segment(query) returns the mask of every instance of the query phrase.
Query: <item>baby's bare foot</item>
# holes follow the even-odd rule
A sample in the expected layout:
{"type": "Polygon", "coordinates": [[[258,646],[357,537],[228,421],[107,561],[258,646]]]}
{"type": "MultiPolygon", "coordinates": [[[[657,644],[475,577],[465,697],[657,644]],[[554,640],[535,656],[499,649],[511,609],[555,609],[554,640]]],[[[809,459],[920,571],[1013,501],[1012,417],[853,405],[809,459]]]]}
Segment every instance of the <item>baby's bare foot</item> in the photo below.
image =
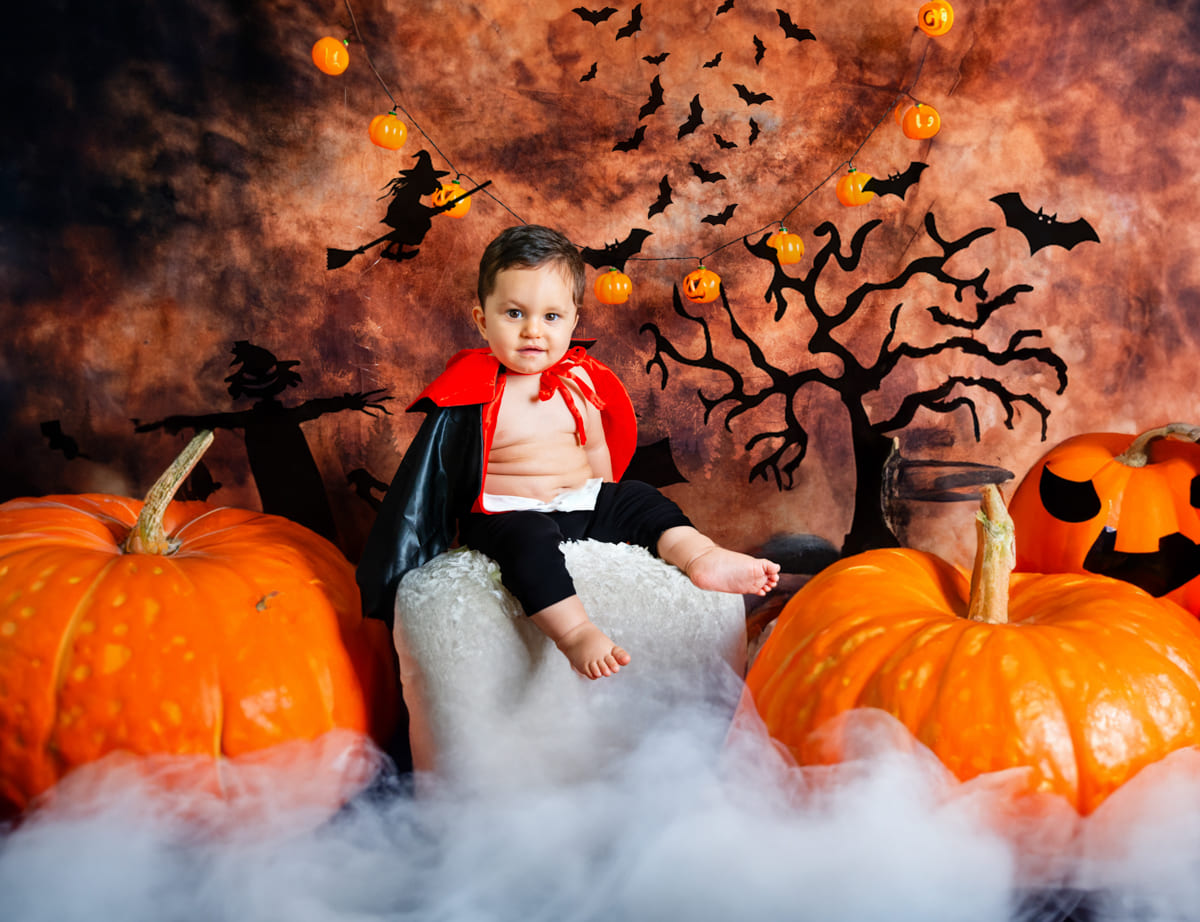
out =
{"type": "Polygon", "coordinates": [[[753,557],[715,545],[701,552],[688,563],[685,573],[696,586],[703,589],[735,593],[764,595],[778,584],[780,568],[778,564],[766,559],[753,557]]]}
{"type": "Polygon", "coordinates": [[[629,664],[631,657],[624,649],[616,645],[598,628],[591,621],[580,625],[558,641],[557,645],[567,658],[577,673],[592,680],[617,674],[621,667],[629,664]]]}

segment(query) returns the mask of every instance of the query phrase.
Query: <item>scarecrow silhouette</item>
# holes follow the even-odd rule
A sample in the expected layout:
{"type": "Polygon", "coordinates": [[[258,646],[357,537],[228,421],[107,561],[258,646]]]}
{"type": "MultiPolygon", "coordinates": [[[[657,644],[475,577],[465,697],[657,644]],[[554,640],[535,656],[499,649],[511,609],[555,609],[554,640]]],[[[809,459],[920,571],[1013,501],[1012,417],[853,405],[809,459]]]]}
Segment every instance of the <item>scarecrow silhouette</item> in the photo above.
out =
{"type": "MultiPolygon", "coordinates": [[[[435,194],[441,186],[441,177],[448,175],[446,171],[434,169],[429,153],[422,149],[415,156],[417,163],[413,168],[401,171],[385,185],[386,193],[379,200],[391,196],[391,201],[381,222],[393,229],[385,234],[353,250],[327,249],[327,269],[337,269],[346,265],[355,257],[381,243],[385,244],[380,253],[380,257],[398,261],[409,260],[418,255],[420,245],[432,226],[432,217],[455,206],[457,200],[436,207],[422,203],[421,198],[435,194]]],[[[468,191],[468,196],[490,185],[490,180],[468,191]]]]}
{"type": "Polygon", "coordinates": [[[225,379],[232,398],[248,397],[257,400],[248,410],[194,415],[173,415],[148,424],[134,420],[136,433],[160,430],[173,434],[185,429],[241,429],[244,433],[247,457],[264,512],[284,516],[334,541],[336,528],[322,478],[300,425],[329,413],[351,410],[377,415],[372,411],[389,412],[382,404],[391,398],[382,389],[308,400],[296,406],[286,406],[277,397],[290,387],[298,386],[302,378],[294,369],[298,360],[280,360],[270,351],[244,340],[234,343],[232,365],[240,366],[225,379]]]}

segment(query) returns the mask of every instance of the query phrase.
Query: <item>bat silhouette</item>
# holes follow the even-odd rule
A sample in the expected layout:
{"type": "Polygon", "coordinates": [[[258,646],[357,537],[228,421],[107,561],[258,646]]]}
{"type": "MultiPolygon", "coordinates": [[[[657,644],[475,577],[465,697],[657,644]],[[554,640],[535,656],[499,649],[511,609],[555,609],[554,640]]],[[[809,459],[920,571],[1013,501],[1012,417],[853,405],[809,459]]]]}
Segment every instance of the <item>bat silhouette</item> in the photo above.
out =
{"type": "Polygon", "coordinates": [[[59,420],[47,420],[40,423],[40,432],[48,439],[48,446],[51,450],[60,451],[69,461],[78,458],[86,458],[90,457],[79,450],[79,446],[76,439],[64,433],[59,420]]]}
{"type": "Polygon", "coordinates": [[[704,64],[702,68],[709,69],[719,66],[724,52],[718,52],[714,58],[704,64]]]}
{"type": "Polygon", "coordinates": [[[792,38],[802,42],[806,40],[815,40],[815,36],[810,30],[797,27],[791,17],[789,13],[781,9],[776,9],[779,19],[779,24],[787,38],[792,38]]]}
{"type": "Polygon", "coordinates": [[[753,42],[756,50],[754,60],[756,65],[760,64],[765,54],[766,48],[765,44],[761,41],[757,35],[753,35],[753,42]]]}
{"type": "Polygon", "coordinates": [[[880,196],[895,195],[903,200],[909,188],[918,183],[921,173],[929,166],[922,162],[912,162],[902,173],[890,174],[888,178],[873,177],[865,183],[863,187],[864,191],[871,191],[880,196]]]}
{"type": "Polygon", "coordinates": [[[716,16],[730,11],[734,8],[735,0],[726,0],[716,9],[716,16]]]}
{"type": "Polygon", "coordinates": [[[578,7],[571,10],[586,22],[590,23],[594,26],[605,21],[618,11],[615,7],[607,7],[597,10],[591,10],[584,7],[578,7]]]}
{"type": "Polygon", "coordinates": [[[748,144],[752,145],[758,139],[761,129],[757,122],[752,117],[749,121],[750,130],[748,144]]]}
{"type": "Polygon", "coordinates": [[[632,36],[641,30],[642,26],[642,15],[641,4],[639,3],[632,9],[629,21],[616,33],[616,40],[632,36]]]}
{"type": "Polygon", "coordinates": [[[725,207],[722,211],[716,214],[708,215],[701,219],[701,223],[706,223],[714,225],[725,225],[732,217],[738,203],[731,203],[725,207]]]}
{"type": "Polygon", "coordinates": [[[627,152],[637,149],[644,139],[646,129],[646,125],[640,125],[635,131],[632,136],[615,144],[613,148],[614,151],[627,152]]]}
{"type": "Polygon", "coordinates": [[[663,52],[657,55],[648,55],[643,57],[643,60],[655,66],[660,65],[669,56],[670,52],[663,52]]]}
{"type": "Polygon", "coordinates": [[[583,247],[580,252],[585,263],[597,269],[612,267],[623,270],[626,260],[640,252],[645,239],[652,235],[650,231],[639,228],[633,228],[624,239],[598,249],[583,247]]]}
{"type": "Polygon", "coordinates": [[[712,172],[706,171],[702,165],[696,162],[690,162],[689,165],[696,176],[700,179],[702,183],[715,183],[726,179],[725,175],[719,172],[712,172]]]}
{"type": "Polygon", "coordinates": [[[736,142],[726,140],[719,133],[714,133],[713,136],[718,146],[722,149],[728,149],[737,148],[738,146],[736,142]]]}
{"type": "Polygon", "coordinates": [[[629,463],[624,476],[644,482],[656,487],[662,487],[677,483],[687,483],[687,479],[679,470],[673,458],[669,437],[647,445],[638,445],[629,463]]]}
{"type": "Polygon", "coordinates": [[[649,208],[647,217],[650,218],[657,214],[664,212],[667,206],[673,203],[672,194],[673,190],[669,180],[669,174],[665,174],[661,179],[659,185],[659,196],[649,208]]]}
{"type": "Polygon", "coordinates": [[[592,80],[596,77],[598,62],[593,62],[588,72],[580,78],[580,82],[587,82],[592,80]]]}
{"type": "Polygon", "coordinates": [[[1032,255],[1042,248],[1054,245],[1069,250],[1079,243],[1086,241],[1101,242],[1092,226],[1083,217],[1071,222],[1058,222],[1056,215],[1046,215],[1040,207],[1035,214],[1021,200],[1019,192],[1003,193],[990,199],[1003,210],[1007,226],[1017,229],[1025,236],[1032,255]]]}
{"type": "Polygon", "coordinates": [[[774,98],[770,95],[765,93],[755,93],[742,84],[733,84],[739,96],[748,105],[761,104],[774,98]]]}
{"type": "Polygon", "coordinates": [[[690,104],[690,113],[688,118],[679,128],[677,138],[681,138],[688,134],[693,133],[699,126],[703,124],[703,110],[698,93],[692,100],[690,104]]]}
{"type": "Polygon", "coordinates": [[[639,120],[657,111],[664,103],[663,90],[660,77],[656,75],[653,79],[650,88],[650,94],[647,102],[643,105],[639,111],[639,120]]]}

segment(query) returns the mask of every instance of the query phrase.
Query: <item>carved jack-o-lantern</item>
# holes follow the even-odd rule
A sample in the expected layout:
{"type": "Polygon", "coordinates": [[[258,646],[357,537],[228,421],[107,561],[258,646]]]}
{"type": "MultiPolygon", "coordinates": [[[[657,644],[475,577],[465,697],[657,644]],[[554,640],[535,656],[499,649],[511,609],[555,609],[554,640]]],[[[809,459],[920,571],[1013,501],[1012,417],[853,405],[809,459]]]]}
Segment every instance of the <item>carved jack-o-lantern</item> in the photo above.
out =
{"type": "Polygon", "coordinates": [[[925,139],[930,138],[937,134],[941,126],[940,115],[933,106],[918,102],[905,111],[901,120],[902,131],[909,139],[925,139]]]}
{"type": "Polygon", "coordinates": [[[1029,470],[1015,494],[1009,509],[1017,526],[1017,568],[1022,571],[1096,573],[1125,580],[1157,596],[1166,596],[1200,616],[1200,444],[1200,427],[1176,423],[1135,436],[1097,432],[1071,438],[1052,449],[1029,470]]]}
{"type": "Polygon", "coordinates": [[[448,183],[442,183],[437,191],[432,195],[431,200],[434,205],[440,208],[449,205],[443,213],[455,218],[460,218],[466,215],[471,206],[471,200],[458,180],[453,180],[448,183]]]}
{"type": "Polygon", "coordinates": [[[719,296],[721,279],[716,273],[702,266],[685,276],[683,287],[685,296],[694,303],[707,303],[713,301],[719,296]]]}

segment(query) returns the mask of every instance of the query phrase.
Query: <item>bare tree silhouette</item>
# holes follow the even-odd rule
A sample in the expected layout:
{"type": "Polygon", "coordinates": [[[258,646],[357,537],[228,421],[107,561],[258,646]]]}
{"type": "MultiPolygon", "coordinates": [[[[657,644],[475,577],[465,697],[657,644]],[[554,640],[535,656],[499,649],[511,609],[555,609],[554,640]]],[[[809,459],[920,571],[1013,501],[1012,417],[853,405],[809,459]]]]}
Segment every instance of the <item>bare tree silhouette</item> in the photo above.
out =
{"type": "Polygon", "coordinates": [[[1025,406],[1040,415],[1043,441],[1050,410],[1036,395],[1000,381],[986,371],[1019,362],[1035,362],[1056,372],[1058,395],[1067,387],[1067,364],[1048,347],[1031,345],[1042,333],[1037,329],[1021,329],[1000,349],[958,332],[981,330],[998,310],[1015,304],[1018,296],[1034,288],[1018,283],[990,298],[985,287],[989,268],[972,278],[961,278],[946,266],[950,259],[995,229],[980,227],[954,240],[946,240],[938,231],[933,213],[925,214],[924,228],[941,253],[913,258],[890,279],[863,282],[846,294],[841,304],[822,304],[832,286],[818,284],[835,266],[847,275],[857,270],[870,234],[883,222],[870,219],[853,234],[847,254],[836,226],[826,221],[813,231],[815,238],[828,238],[814,254],[808,271],[795,277],[784,272],[766,238],[744,241],[749,252],[775,266],[764,300],[776,302],[775,323],[783,320],[789,308],[789,292],[796,292],[815,326],[808,340],[808,366],[792,370],[776,368],[737,320],[723,288],[720,301],[732,335],[745,346],[754,369],[767,374],[769,384],[749,388],[740,368],[717,356],[709,319],[686,311],[677,289],[673,295],[675,313],[702,328],[705,346],[701,355],[687,356],[652,322],[640,328],[654,336],[655,350],[645,369],[660,368],[663,389],[668,381],[668,359],[684,366],[709,369],[729,379],[727,389],[713,396],[697,390],[707,421],[720,406],[727,431],[734,419],[775,399],[782,408],[781,426],[754,434],[744,446],[748,452],[763,446],[770,450],[751,469],[749,480],[772,478],[780,491],[793,488],[795,471],[807,454],[810,436],[799,414],[799,391],[812,384],[835,392],[847,414],[854,456],[856,487],[853,517],[841,551],[848,555],[870,547],[898,545],[880,500],[885,481],[895,477],[895,434],[910,424],[920,409],[947,414],[963,409],[971,414],[976,441],[981,437],[977,401],[990,396],[1005,409],[1005,426],[1011,430],[1018,409],[1025,406]],[[946,335],[934,344],[921,346],[900,340],[899,325],[903,302],[890,309],[878,353],[863,361],[837,336],[875,293],[897,290],[922,273],[952,288],[957,303],[969,295],[977,302],[969,317],[954,316],[935,304],[925,309],[946,335]],[[977,375],[950,374],[938,384],[907,395],[887,418],[871,420],[865,401],[904,360],[916,360],[953,351],[977,359],[983,370],[977,375]],[[833,356],[837,361],[816,363],[817,356],[833,356]]]}

